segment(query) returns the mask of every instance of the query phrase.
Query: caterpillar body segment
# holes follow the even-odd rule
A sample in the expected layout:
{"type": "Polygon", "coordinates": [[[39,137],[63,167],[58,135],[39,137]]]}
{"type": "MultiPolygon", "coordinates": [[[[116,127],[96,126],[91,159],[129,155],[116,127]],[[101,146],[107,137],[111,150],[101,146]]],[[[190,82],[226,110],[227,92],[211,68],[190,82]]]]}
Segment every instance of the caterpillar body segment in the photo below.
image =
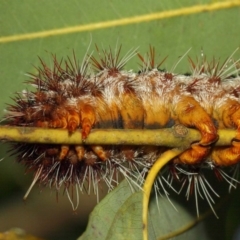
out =
{"type": "MultiPolygon", "coordinates": [[[[16,99],[17,105],[8,108],[12,120],[20,125],[68,129],[70,134],[80,128],[82,132],[82,138],[86,139],[90,132],[94,128],[153,129],[168,127],[180,123],[186,126],[198,129],[202,137],[199,143],[193,143],[192,147],[183,153],[176,162],[187,164],[197,164],[205,160],[210,153],[211,145],[218,139],[217,128],[234,127],[239,128],[239,98],[228,92],[233,92],[233,87],[225,86],[226,80],[221,84],[220,77],[212,69],[216,68],[217,64],[213,65],[209,64],[199,65],[190,60],[195,76],[184,76],[160,71],[153,66],[155,54],[151,47],[150,59],[145,60],[139,55],[146,69],[138,74],[124,71],[116,67],[119,61],[119,56],[115,60],[111,52],[106,55],[99,61],[92,56],[94,66],[100,71],[95,76],[87,74],[86,68],[83,73],[75,69],[77,63],[66,62],[65,70],[54,56],[54,68],[50,69],[43,61],[38,76],[31,75],[30,83],[38,88],[36,92],[24,92],[23,97],[18,94],[16,99]]],[[[92,146],[92,152],[105,161],[108,155],[102,146],[92,146]]],[[[72,150],[80,162],[84,157],[84,146],[72,150]]],[[[237,162],[237,144],[230,146],[226,152],[234,152],[236,160],[231,162],[237,162]]],[[[59,156],[62,161],[67,155],[67,147],[62,145],[59,156]]],[[[216,164],[222,164],[215,150],[211,155],[216,164]]]]}
{"type": "MultiPolygon", "coordinates": [[[[205,178],[201,173],[201,166],[205,165],[221,174],[220,167],[233,165],[240,162],[240,80],[236,63],[230,58],[220,67],[217,61],[208,62],[204,60],[196,63],[190,58],[190,66],[192,70],[192,75],[188,76],[160,70],[159,68],[166,58],[156,65],[154,48],[151,47],[146,59],[138,54],[142,64],[142,70],[138,73],[122,70],[128,60],[136,54],[135,50],[120,58],[120,49],[114,53],[111,49],[102,53],[97,49],[99,59],[92,56],[85,58],[80,66],[76,60],[75,54],[73,62],[69,59],[65,62],[58,62],[55,56],[53,57],[54,67],[50,68],[42,60],[37,75],[30,74],[30,84],[37,89],[32,92],[26,91],[16,94],[15,103],[8,106],[6,119],[8,125],[67,129],[70,135],[76,131],[81,131],[82,139],[86,140],[93,129],[151,129],[168,128],[178,124],[199,130],[201,137],[200,141],[192,143],[189,149],[173,160],[170,166],[170,179],[176,179],[184,183],[189,182],[188,188],[192,188],[192,182],[198,184],[194,195],[201,187],[209,202],[205,178]],[[233,140],[231,146],[217,147],[213,144],[218,140],[217,129],[236,128],[236,136],[233,140]],[[236,77],[231,76],[236,73],[236,77]]],[[[142,184],[148,171],[161,154],[166,150],[166,146],[148,146],[64,145],[13,143],[13,151],[17,156],[19,161],[36,173],[31,188],[36,182],[53,187],[59,190],[62,185],[68,190],[70,186],[76,184],[81,191],[96,187],[100,181],[104,181],[111,191],[118,181],[118,174],[122,174],[126,179],[134,179],[136,186],[142,184]],[[132,172],[138,172],[138,177],[132,172]]],[[[162,187],[167,180],[161,176],[158,180],[162,187]]]]}

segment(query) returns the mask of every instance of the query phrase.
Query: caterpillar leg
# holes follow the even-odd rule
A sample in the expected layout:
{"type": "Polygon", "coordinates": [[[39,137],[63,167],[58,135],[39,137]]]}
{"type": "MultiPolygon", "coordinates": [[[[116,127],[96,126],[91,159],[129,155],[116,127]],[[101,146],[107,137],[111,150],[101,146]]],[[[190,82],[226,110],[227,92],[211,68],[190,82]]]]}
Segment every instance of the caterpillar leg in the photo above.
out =
{"type": "MultiPolygon", "coordinates": [[[[80,119],[74,118],[74,116],[70,118],[71,121],[67,122],[70,124],[73,123],[74,126],[78,126],[80,122],[80,124],[82,128],[82,139],[85,140],[88,136],[91,130],[96,122],[96,117],[94,109],[92,106],[85,104],[84,104],[80,106],[80,119]],[[81,123],[80,121],[81,118],[81,123]]],[[[106,152],[102,146],[94,145],[92,145],[90,146],[93,151],[102,161],[106,161],[108,157],[106,152]]],[[[85,151],[83,146],[76,146],[75,149],[77,153],[79,161],[80,160],[82,160],[84,156],[84,151],[85,151]]]]}
{"type": "Polygon", "coordinates": [[[201,162],[204,158],[208,154],[210,149],[209,145],[214,142],[218,139],[217,131],[215,126],[209,115],[207,113],[194,98],[186,96],[177,103],[175,107],[175,113],[179,122],[184,125],[189,127],[193,127],[199,130],[201,134],[201,140],[197,143],[192,144],[191,148],[187,150],[179,156],[178,161],[182,163],[189,164],[195,164],[201,162]]]}
{"type": "Polygon", "coordinates": [[[96,121],[96,118],[94,110],[92,106],[86,104],[82,104],[80,107],[81,126],[82,128],[82,136],[83,140],[86,139],[90,132],[92,128],[96,121]]]}
{"type": "Polygon", "coordinates": [[[61,150],[59,155],[59,159],[62,160],[66,157],[69,151],[69,146],[67,145],[61,145],[61,150]]]}
{"type": "Polygon", "coordinates": [[[85,151],[85,148],[81,145],[77,145],[74,147],[77,155],[78,160],[83,160],[85,151]]]}
{"type": "MultiPolygon", "coordinates": [[[[75,132],[77,128],[81,126],[82,128],[82,139],[86,139],[90,132],[95,122],[95,115],[94,111],[92,107],[86,104],[81,104],[80,113],[75,109],[70,107],[71,106],[66,106],[65,109],[54,109],[56,110],[51,113],[51,119],[53,120],[45,121],[38,121],[36,124],[37,127],[42,127],[59,128],[68,129],[69,133],[71,133],[75,132]]],[[[70,148],[68,145],[62,145],[60,149],[59,158],[59,160],[62,160],[68,156],[70,148]]],[[[76,157],[79,161],[83,159],[85,150],[83,146],[76,146],[75,149],[76,157]]],[[[103,154],[98,151],[97,152],[102,158],[103,154]]]]}
{"type": "Polygon", "coordinates": [[[67,128],[70,133],[72,133],[79,127],[80,123],[80,118],[78,112],[73,110],[69,110],[71,111],[68,111],[67,119],[68,125],[67,123],[67,128]]]}
{"type": "MultiPolygon", "coordinates": [[[[96,117],[94,109],[92,106],[85,104],[80,107],[81,122],[82,132],[82,139],[85,140],[88,136],[93,126],[96,122],[96,117]]],[[[95,145],[91,145],[91,147],[93,151],[102,161],[106,161],[108,157],[106,152],[103,148],[102,146],[95,145]]],[[[79,153],[81,156],[82,152],[82,149],[79,153]]]]}
{"type": "Polygon", "coordinates": [[[224,147],[215,147],[211,154],[211,158],[216,165],[223,166],[228,166],[233,165],[239,162],[240,160],[240,142],[233,141],[231,147],[228,148],[224,147]]]}
{"type": "MultiPolygon", "coordinates": [[[[55,111],[51,113],[52,117],[52,120],[50,121],[38,121],[36,125],[39,127],[62,128],[66,130],[67,128],[70,133],[74,132],[79,125],[80,123],[80,119],[79,114],[75,111],[71,109],[64,110],[62,109],[56,109],[55,111]]],[[[59,158],[59,160],[62,160],[67,157],[70,148],[69,145],[62,145],[60,149],[59,158]]]]}
{"type": "Polygon", "coordinates": [[[67,111],[63,108],[58,108],[54,110],[56,111],[51,112],[51,114],[47,116],[46,115],[46,119],[50,119],[49,120],[45,120],[41,121],[42,120],[37,121],[36,124],[37,127],[58,128],[62,128],[66,129],[68,125],[68,118],[67,120],[68,111],[67,111]]]}
{"type": "Polygon", "coordinates": [[[222,117],[223,125],[228,128],[237,127],[237,133],[235,138],[233,139],[232,144],[230,147],[215,147],[211,153],[211,157],[213,161],[216,165],[225,166],[229,166],[238,163],[240,160],[240,104],[236,101],[231,101],[231,100],[227,102],[229,103],[223,106],[222,117]]]}
{"type": "Polygon", "coordinates": [[[91,145],[91,147],[94,152],[102,161],[106,161],[108,159],[108,155],[105,150],[104,150],[102,146],[95,146],[91,145]]]}

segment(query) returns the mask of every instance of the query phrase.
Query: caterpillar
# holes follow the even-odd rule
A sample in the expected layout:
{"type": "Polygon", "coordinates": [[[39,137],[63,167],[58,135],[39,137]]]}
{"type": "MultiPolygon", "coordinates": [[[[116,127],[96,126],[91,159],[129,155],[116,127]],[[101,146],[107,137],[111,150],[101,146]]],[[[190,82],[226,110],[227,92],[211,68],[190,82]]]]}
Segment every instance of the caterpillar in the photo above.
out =
{"type": "MultiPolygon", "coordinates": [[[[58,128],[67,129],[70,134],[80,130],[84,141],[93,129],[155,129],[171,127],[177,124],[196,129],[201,133],[201,140],[195,143],[169,164],[167,172],[172,180],[167,180],[162,174],[158,179],[166,196],[168,194],[163,184],[171,185],[171,181],[177,179],[182,182],[182,186],[187,185],[187,193],[189,197],[191,187],[198,185],[194,188],[195,193],[203,192],[211,208],[213,202],[207,190],[216,194],[200,171],[202,167],[213,169],[233,187],[238,181],[223,171],[222,167],[237,165],[240,159],[240,104],[239,100],[240,88],[240,82],[238,62],[233,60],[233,54],[221,65],[217,60],[208,61],[203,57],[199,60],[189,59],[191,74],[183,75],[174,73],[175,67],[170,71],[160,69],[166,58],[156,64],[155,49],[150,46],[149,52],[144,56],[134,50],[129,51],[125,56],[121,57],[121,46],[114,51],[110,48],[102,51],[97,47],[97,55],[86,54],[80,64],[73,53],[73,59],[68,58],[64,61],[59,61],[53,54],[53,67],[49,67],[44,61],[40,59],[41,66],[37,68],[37,74],[27,74],[30,78],[27,83],[34,87],[34,91],[25,90],[15,95],[14,104],[8,105],[6,110],[5,123],[11,126],[22,126],[46,128],[58,128]],[[229,147],[217,147],[213,145],[218,140],[217,129],[236,128],[236,136],[229,147]],[[140,60],[142,69],[138,72],[123,70],[126,63],[136,55],[140,60]]],[[[27,169],[34,172],[34,179],[24,198],[26,198],[34,185],[38,183],[44,186],[54,187],[58,191],[63,185],[72,204],[68,189],[75,185],[77,190],[89,192],[91,187],[98,196],[98,186],[99,182],[105,182],[111,191],[118,182],[118,174],[136,183],[140,188],[149,169],[165,149],[164,146],[138,146],[62,145],[44,144],[12,143],[12,153],[16,155],[19,162],[25,165],[27,169]]]]}

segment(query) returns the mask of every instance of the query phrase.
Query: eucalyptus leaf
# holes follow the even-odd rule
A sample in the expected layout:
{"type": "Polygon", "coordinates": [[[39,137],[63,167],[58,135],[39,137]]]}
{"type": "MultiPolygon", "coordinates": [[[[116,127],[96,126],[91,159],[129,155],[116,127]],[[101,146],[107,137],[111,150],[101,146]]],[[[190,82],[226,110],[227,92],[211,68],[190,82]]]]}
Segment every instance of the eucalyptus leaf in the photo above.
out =
{"type": "MultiPolygon", "coordinates": [[[[148,49],[150,44],[155,47],[159,61],[168,56],[163,65],[164,68],[170,71],[179,59],[191,48],[188,56],[201,58],[202,53],[211,59],[213,56],[224,61],[240,44],[239,30],[240,26],[240,1],[222,0],[215,1],[211,0],[164,0],[160,1],[150,0],[133,0],[129,1],[107,0],[71,0],[67,1],[59,0],[43,1],[25,0],[20,1],[8,0],[0,3],[0,89],[0,117],[4,116],[5,103],[11,103],[15,92],[20,92],[24,89],[30,89],[32,87],[23,83],[29,78],[24,74],[27,72],[36,73],[36,68],[39,64],[38,56],[43,59],[51,66],[52,62],[52,54],[56,55],[59,59],[73,56],[73,50],[80,62],[89,47],[89,55],[95,50],[95,44],[104,49],[110,46],[114,49],[118,45],[123,45],[122,54],[126,53],[129,49],[136,48],[144,55],[148,49]],[[203,6],[221,5],[229,2],[230,7],[218,7],[212,10],[203,8],[203,6]],[[118,23],[127,18],[126,24],[117,24],[106,27],[106,22],[116,21],[118,23]],[[164,16],[157,19],[151,18],[157,13],[164,16]],[[76,27],[81,27],[81,31],[68,31],[76,27]],[[99,28],[90,28],[90,24],[97,24],[99,28]],[[146,21],[141,20],[146,14],[150,19],[146,21]],[[183,14],[185,8],[190,9],[189,14],[183,14]],[[138,17],[139,21],[133,22],[134,17],[138,17]],[[194,12],[192,8],[196,8],[200,11],[194,12]],[[174,17],[173,11],[179,11],[174,17]],[[14,37],[14,41],[6,39],[14,37]],[[32,37],[35,32],[37,37],[32,37]]],[[[101,231],[114,239],[115,233],[128,239],[138,239],[142,236],[141,209],[141,192],[129,193],[125,185],[121,185],[106,197],[104,208],[102,202],[97,206],[92,216],[98,212],[94,225],[99,228],[99,222],[104,227],[101,231]],[[108,221],[100,212],[108,214],[112,198],[115,203],[111,208],[112,215],[117,212],[117,217],[109,216],[108,221]],[[117,194],[121,192],[121,188],[125,189],[122,196],[117,194]],[[106,230],[106,223],[110,224],[106,230]]],[[[175,222],[177,224],[186,219],[192,222],[192,215],[188,215],[189,203],[185,202],[185,207],[177,206],[181,214],[172,212],[172,206],[167,202],[160,202],[160,215],[157,208],[150,205],[150,222],[154,222],[149,228],[149,235],[151,239],[176,228],[169,223],[175,222]]],[[[14,168],[19,168],[6,157],[6,145],[0,145],[0,158],[5,157],[4,161],[9,161],[9,165],[4,162],[4,167],[0,164],[0,172],[1,176],[0,189],[1,200],[7,186],[14,185],[12,195],[16,192],[15,187],[19,187],[23,196],[30,182],[24,188],[25,180],[14,168]],[[8,180],[10,175],[13,180],[8,180]]],[[[31,234],[39,233],[43,236],[49,236],[48,230],[50,226],[45,227],[43,222],[38,222],[39,229],[32,229],[29,221],[29,227],[31,234]]],[[[186,56],[178,65],[174,72],[185,73],[190,71],[186,56]]],[[[139,70],[139,61],[136,56],[127,64],[126,69],[139,70]]],[[[221,237],[225,237],[224,219],[220,218],[216,224],[221,237]]],[[[41,203],[41,196],[37,196],[38,204],[36,211],[36,222],[41,212],[37,209],[43,209],[45,202],[41,203]]],[[[0,221],[12,223],[10,206],[8,215],[0,217],[0,221]]],[[[56,230],[55,239],[60,239],[61,233],[65,233],[65,229],[61,226],[56,230]]],[[[81,239],[89,239],[91,226],[90,224],[81,239]]],[[[196,232],[188,239],[196,239],[200,233],[196,232]]],[[[23,213],[26,218],[27,214],[32,215],[32,211],[23,213]]],[[[203,239],[207,239],[208,235],[201,235],[203,239]]],[[[239,58],[240,54],[236,53],[235,59],[239,58]]],[[[205,234],[204,226],[200,231],[205,234]]],[[[209,226],[214,224],[215,220],[212,220],[209,226]]],[[[215,183],[215,185],[222,185],[222,183],[215,183]]],[[[190,234],[194,229],[185,234],[190,234]]],[[[50,197],[49,201],[55,201],[50,197]]]]}
{"type": "MultiPolygon", "coordinates": [[[[128,182],[125,179],[117,188],[106,196],[95,208],[91,214],[86,231],[78,240],[103,239],[108,240],[113,239],[117,240],[126,239],[130,239],[137,240],[142,239],[143,232],[142,213],[142,198],[143,192],[141,191],[132,192],[128,182]]],[[[194,225],[195,221],[197,221],[197,216],[188,209],[187,209],[172,199],[172,204],[174,204],[175,208],[172,207],[169,201],[166,197],[163,196],[158,198],[156,202],[156,198],[152,198],[149,209],[149,225],[148,230],[149,240],[162,239],[170,234],[173,234],[174,239],[192,239],[190,240],[199,239],[210,239],[205,228],[204,224],[200,224],[190,230],[188,226],[194,225]],[[185,228],[180,236],[177,236],[178,231],[185,228]]]]}

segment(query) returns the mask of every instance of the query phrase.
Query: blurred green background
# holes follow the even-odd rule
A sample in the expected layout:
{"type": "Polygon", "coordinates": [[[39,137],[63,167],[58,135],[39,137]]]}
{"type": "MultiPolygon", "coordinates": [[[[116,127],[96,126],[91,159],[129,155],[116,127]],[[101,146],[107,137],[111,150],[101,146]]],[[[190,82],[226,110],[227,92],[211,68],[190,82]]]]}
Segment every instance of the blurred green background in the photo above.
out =
{"type": "MultiPolygon", "coordinates": [[[[91,41],[90,52],[94,49],[95,44],[104,48],[115,47],[117,43],[123,45],[123,54],[132,48],[139,48],[140,53],[145,54],[150,44],[155,47],[161,59],[168,55],[168,60],[164,64],[165,69],[170,69],[187,50],[191,48],[189,55],[194,58],[200,56],[202,49],[204,54],[210,58],[214,56],[223,60],[229,56],[240,44],[240,6],[210,11],[204,11],[187,15],[180,14],[175,17],[169,17],[145,22],[129,23],[125,25],[65,34],[52,34],[47,37],[41,37],[25,39],[19,39],[22,34],[39,33],[54,29],[59,29],[63,31],[74,26],[81,26],[86,24],[97,23],[127,18],[131,19],[136,16],[149,15],[158,12],[169,12],[189,7],[207,4],[216,4],[229,1],[191,0],[164,0],[160,1],[150,0],[146,1],[142,0],[101,0],[71,0],[67,1],[59,0],[43,0],[39,1],[29,0],[18,1],[14,0],[0,1],[0,100],[0,116],[2,117],[7,103],[11,103],[11,98],[15,92],[30,88],[23,83],[27,79],[26,72],[35,72],[34,66],[38,66],[39,62],[38,55],[51,65],[51,53],[55,54],[60,58],[72,55],[73,49],[78,59],[82,59],[91,41]],[[10,41],[4,38],[8,36],[15,36],[17,41],[10,41]]],[[[7,144],[0,144],[0,159],[4,157],[0,164],[0,231],[5,231],[13,227],[19,227],[34,235],[50,239],[76,239],[85,225],[90,211],[96,203],[96,197],[82,195],[77,213],[72,213],[71,208],[66,196],[59,196],[57,204],[54,190],[42,189],[35,186],[25,204],[21,200],[31,182],[31,174],[25,174],[24,167],[16,163],[13,158],[6,157],[7,144]]],[[[223,209],[226,210],[224,217],[219,220],[212,219],[213,231],[217,225],[223,239],[230,239],[233,230],[239,222],[239,204],[229,204],[223,209]],[[234,205],[234,208],[227,211],[228,207],[234,205]],[[231,211],[235,213],[230,216],[231,211]]],[[[176,71],[184,73],[189,71],[186,57],[178,66],[176,71]]],[[[139,60],[133,58],[127,66],[128,69],[139,70],[139,60]]],[[[238,189],[234,194],[233,203],[239,199],[238,189]]],[[[239,51],[235,58],[240,57],[239,51]]],[[[221,184],[216,181],[216,186],[221,184]]]]}

